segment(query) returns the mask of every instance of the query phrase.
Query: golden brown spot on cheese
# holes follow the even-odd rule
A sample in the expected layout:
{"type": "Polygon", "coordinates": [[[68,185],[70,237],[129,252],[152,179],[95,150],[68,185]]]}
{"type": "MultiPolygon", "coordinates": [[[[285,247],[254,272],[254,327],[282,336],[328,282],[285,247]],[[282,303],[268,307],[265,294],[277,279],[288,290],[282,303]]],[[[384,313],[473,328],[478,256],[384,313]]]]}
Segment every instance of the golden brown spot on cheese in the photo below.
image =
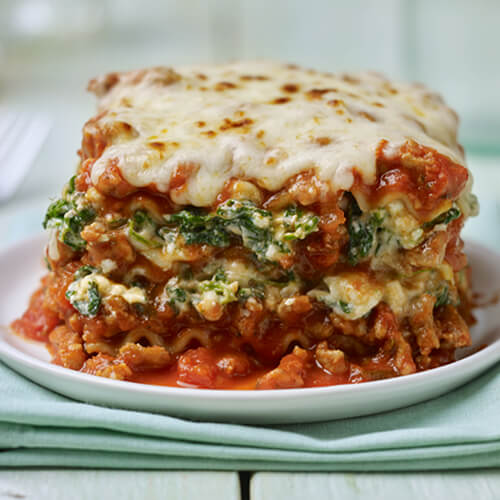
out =
{"type": "Polygon", "coordinates": [[[292,63],[290,63],[286,65],[286,68],[292,70],[298,70],[301,68],[297,65],[292,63]]]}
{"type": "Polygon", "coordinates": [[[372,105],[377,107],[381,108],[385,107],[383,103],[379,102],[373,102],[372,105]]]}
{"type": "Polygon", "coordinates": [[[330,138],[328,137],[319,137],[314,139],[314,142],[320,146],[326,146],[330,144],[332,142],[330,138]]]}
{"type": "Polygon", "coordinates": [[[150,83],[155,85],[166,86],[176,82],[180,80],[181,76],[171,68],[163,67],[159,66],[151,69],[150,71],[146,70],[139,70],[137,73],[137,81],[133,83],[138,83],[142,81],[147,77],[150,83]]]}
{"type": "Polygon", "coordinates": [[[373,122],[377,121],[377,119],[372,115],[364,111],[361,111],[357,114],[359,114],[359,116],[363,117],[373,122]]]}
{"type": "Polygon", "coordinates": [[[171,68],[163,67],[155,67],[150,69],[145,69],[123,73],[110,73],[102,77],[96,78],[90,81],[88,86],[88,90],[94,93],[99,97],[102,97],[109,93],[117,84],[134,85],[140,83],[146,78],[149,85],[165,86],[181,80],[181,76],[171,68]]]}
{"type": "Polygon", "coordinates": [[[206,126],[206,122],[204,121],[198,121],[197,120],[196,125],[201,128],[205,126],[206,126]]]}
{"type": "Polygon", "coordinates": [[[314,100],[315,99],[321,99],[324,94],[331,92],[337,92],[337,89],[333,88],[324,88],[322,89],[318,88],[315,88],[311,89],[306,92],[306,96],[310,99],[314,100]]]}
{"type": "Polygon", "coordinates": [[[344,101],[340,99],[335,99],[327,101],[327,104],[331,106],[336,107],[342,105],[344,105],[344,101]]]}
{"type": "Polygon", "coordinates": [[[272,103],[270,104],[284,104],[290,102],[291,98],[289,97],[278,97],[280,98],[276,98],[270,102],[272,103]]]}
{"type": "Polygon", "coordinates": [[[265,165],[271,165],[275,164],[277,160],[276,159],[276,158],[272,156],[267,158],[265,163],[267,164],[265,165]]]}
{"type": "Polygon", "coordinates": [[[224,91],[228,89],[233,89],[237,87],[234,83],[227,81],[221,81],[223,82],[218,82],[214,87],[216,91],[224,91]]]}
{"type": "Polygon", "coordinates": [[[339,116],[340,115],[344,114],[344,110],[340,109],[336,110],[336,112],[339,116]]]}
{"type": "Polygon", "coordinates": [[[284,92],[290,93],[294,93],[298,92],[300,88],[299,85],[292,83],[287,83],[282,86],[281,89],[284,92]]]}
{"type": "Polygon", "coordinates": [[[135,130],[134,129],[133,126],[126,122],[119,122],[119,124],[121,124],[125,133],[130,133],[135,130]]]}
{"type": "Polygon", "coordinates": [[[264,130],[259,130],[256,135],[257,138],[260,139],[264,136],[265,132],[264,130]]]}
{"type": "Polygon", "coordinates": [[[164,151],[166,146],[165,143],[158,141],[154,141],[149,143],[149,146],[159,151],[164,151]]]}
{"type": "Polygon", "coordinates": [[[206,75],[202,73],[199,73],[195,76],[201,80],[207,80],[207,76],[206,75]]]}
{"type": "Polygon", "coordinates": [[[248,126],[252,124],[253,124],[253,120],[246,118],[238,121],[234,121],[228,118],[224,118],[224,122],[219,128],[219,130],[223,131],[228,130],[234,128],[239,128],[248,126]]]}
{"type": "Polygon", "coordinates": [[[212,130],[208,130],[208,131],[201,132],[201,134],[206,136],[207,137],[212,138],[216,136],[217,134],[216,132],[212,130]]]}
{"type": "Polygon", "coordinates": [[[240,78],[241,80],[246,81],[264,81],[269,80],[269,77],[264,75],[241,75],[240,78]]]}

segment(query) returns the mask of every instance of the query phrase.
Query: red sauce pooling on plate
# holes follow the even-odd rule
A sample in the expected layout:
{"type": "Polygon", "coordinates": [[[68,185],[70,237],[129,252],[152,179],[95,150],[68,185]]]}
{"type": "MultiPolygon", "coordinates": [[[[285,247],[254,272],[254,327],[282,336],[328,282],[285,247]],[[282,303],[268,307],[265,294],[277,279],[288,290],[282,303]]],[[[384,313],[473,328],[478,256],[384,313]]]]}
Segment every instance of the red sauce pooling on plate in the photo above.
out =
{"type": "MultiPolygon", "coordinates": [[[[161,386],[192,388],[201,388],[200,386],[179,382],[177,370],[175,367],[166,370],[158,370],[135,374],[131,380],[133,382],[161,386]]],[[[263,368],[253,372],[249,375],[233,378],[218,376],[212,388],[219,390],[254,390],[258,379],[269,370],[263,368]]],[[[318,387],[344,384],[348,383],[348,376],[344,375],[337,375],[329,374],[318,367],[314,367],[306,374],[304,387],[318,387]]]]}

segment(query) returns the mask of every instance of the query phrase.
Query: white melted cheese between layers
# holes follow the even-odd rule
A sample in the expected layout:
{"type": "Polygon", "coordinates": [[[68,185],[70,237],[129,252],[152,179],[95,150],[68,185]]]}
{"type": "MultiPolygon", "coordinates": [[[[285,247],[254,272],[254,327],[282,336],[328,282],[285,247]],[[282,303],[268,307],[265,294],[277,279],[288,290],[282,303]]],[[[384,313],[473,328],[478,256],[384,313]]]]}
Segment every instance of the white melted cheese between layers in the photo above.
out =
{"type": "Polygon", "coordinates": [[[266,190],[277,191],[292,175],[314,168],[320,178],[331,183],[334,189],[351,189],[354,167],[368,184],[375,182],[376,149],[382,139],[386,140],[390,152],[410,140],[434,149],[459,164],[464,164],[464,157],[456,141],[457,115],[445,105],[440,97],[421,85],[392,82],[379,75],[370,73],[335,75],[306,70],[270,62],[242,62],[230,64],[175,68],[157,68],[105,77],[92,81],[89,87],[100,97],[99,112],[106,112],[91,125],[113,133],[111,142],[92,168],[91,179],[95,185],[111,163],[116,163],[126,181],[139,188],[153,184],[162,192],[169,192],[171,178],[180,165],[193,164],[194,169],[184,190],[170,192],[176,203],[200,206],[211,205],[227,180],[233,177],[251,179],[266,190]],[[133,128],[131,133],[120,127],[124,122],[133,128]]]}

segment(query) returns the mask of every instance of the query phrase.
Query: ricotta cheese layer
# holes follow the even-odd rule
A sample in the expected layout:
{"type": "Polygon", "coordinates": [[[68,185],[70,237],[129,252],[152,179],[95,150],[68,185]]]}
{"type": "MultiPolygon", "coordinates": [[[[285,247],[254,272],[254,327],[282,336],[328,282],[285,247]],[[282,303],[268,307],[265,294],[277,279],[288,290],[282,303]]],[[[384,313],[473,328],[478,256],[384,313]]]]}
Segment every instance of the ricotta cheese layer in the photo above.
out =
{"type": "Polygon", "coordinates": [[[410,140],[434,149],[459,164],[464,165],[463,151],[457,143],[457,116],[438,95],[419,84],[395,83],[375,73],[328,74],[273,62],[239,62],[230,64],[181,67],[173,69],[162,67],[126,73],[114,73],[91,81],[89,87],[99,98],[99,115],[93,124],[108,133],[105,150],[92,167],[91,178],[95,185],[110,164],[116,165],[127,182],[136,187],[154,186],[162,192],[169,192],[172,178],[180,167],[188,170],[189,176],[184,189],[170,192],[174,202],[199,206],[211,205],[227,180],[233,177],[251,179],[263,188],[275,192],[294,174],[313,169],[320,179],[330,182],[334,188],[349,190],[354,182],[353,169],[357,170],[367,184],[374,183],[376,174],[376,150],[381,140],[387,140],[387,147],[395,149],[410,140]]]}

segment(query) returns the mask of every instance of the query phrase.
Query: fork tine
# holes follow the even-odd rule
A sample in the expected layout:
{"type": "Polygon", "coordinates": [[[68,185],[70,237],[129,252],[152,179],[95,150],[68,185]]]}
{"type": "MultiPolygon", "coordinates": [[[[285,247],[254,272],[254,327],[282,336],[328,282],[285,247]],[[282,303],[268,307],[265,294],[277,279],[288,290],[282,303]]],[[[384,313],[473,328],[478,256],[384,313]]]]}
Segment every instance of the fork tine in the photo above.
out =
{"type": "Polygon", "coordinates": [[[23,132],[23,130],[27,125],[26,117],[22,115],[18,115],[15,119],[11,126],[0,138],[0,165],[2,165],[4,159],[9,151],[19,139],[23,132]]]}
{"type": "Polygon", "coordinates": [[[38,153],[50,129],[51,122],[45,115],[39,114],[27,121],[21,120],[23,123],[22,134],[17,136],[17,141],[7,150],[1,163],[7,168],[2,168],[2,183],[0,183],[0,201],[7,199],[15,190],[33,162],[35,157],[38,153]]]}

